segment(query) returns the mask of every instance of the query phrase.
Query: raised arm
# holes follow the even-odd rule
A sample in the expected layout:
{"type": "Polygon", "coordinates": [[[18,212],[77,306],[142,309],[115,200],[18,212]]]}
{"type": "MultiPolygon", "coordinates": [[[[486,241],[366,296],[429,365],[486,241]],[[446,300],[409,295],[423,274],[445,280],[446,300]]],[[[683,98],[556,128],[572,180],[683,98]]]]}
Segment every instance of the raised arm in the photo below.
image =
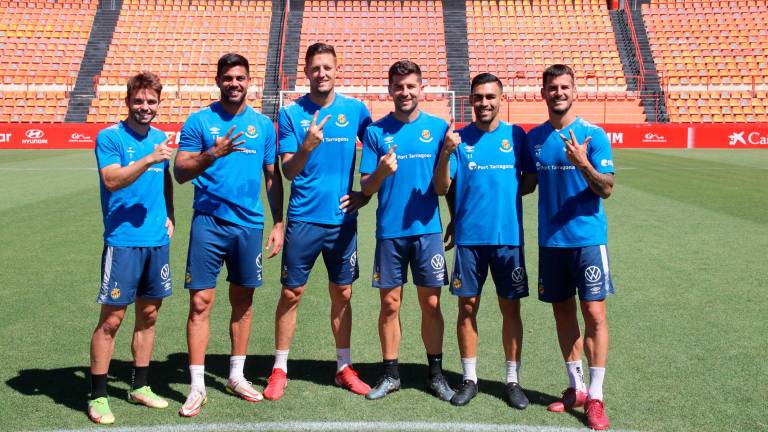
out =
{"type": "Polygon", "coordinates": [[[129,165],[122,167],[118,164],[111,164],[101,168],[100,172],[105,188],[111,192],[121,189],[130,185],[150,167],[155,164],[160,163],[171,158],[173,150],[167,145],[171,138],[167,137],[164,141],[157,145],[152,153],[129,165]]]}
{"type": "Polygon", "coordinates": [[[563,135],[560,135],[566,146],[566,155],[569,161],[579,170],[593,192],[604,199],[609,198],[612,193],[614,182],[614,174],[598,172],[588,159],[587,150],[591,137],[585,139],[583,144],[579,144],[572,129],[570,132],[570,139],[563,135]]]}
{"type": "Polygon", "coordinates": [[[292,181],[303,169],[312,151],[323,142],[323,128],[332,116],[328,115],[318,124],[317,122],[319,111],[316,111],[313,118],[306,135],[299,149],[294,153],[282,153],[281,159],[284,175],[287,179],[292,181]]]}
{"type": "Polygon", "coordinates": [[[461,138],[458,133],[454,131],[454,120],[451,119],[438,160],[433,177],[433,185],[437,194],[443,196],[447,194],[452,183],[450,175],[450,158],[453,153],[461,142],[461,138]]]}
{"type": "Polygon", "coordinates": [[[243,131],[233,135],[232,134],[237,127],[232,126],[224,137],[218,137],[215,142],[214,146],[202,152],[178,151],[174,163],[174,176],[177,182],[181,184],[194,179],[198,176],[214,163],[216,159],[226,156],[234,152],[243,151],[238,146],[244,144],[245,140],[237,140],[243,135],[243,131]]]}

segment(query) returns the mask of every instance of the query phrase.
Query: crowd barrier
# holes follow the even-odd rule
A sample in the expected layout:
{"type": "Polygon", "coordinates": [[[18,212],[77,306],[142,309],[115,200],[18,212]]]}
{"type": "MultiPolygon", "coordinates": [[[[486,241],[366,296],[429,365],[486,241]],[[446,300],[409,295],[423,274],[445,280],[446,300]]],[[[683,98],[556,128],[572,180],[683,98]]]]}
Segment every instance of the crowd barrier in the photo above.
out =
{"type": "MultiPolygon", "coordinates": [[[[603,125],[614,148],[758,148],[768,149],[768,123],[735,123],[733,124],[609,124],[603,125]]],[[[85,123],[40,124],[26,123],[0,123],[0,149],[93,149],[99,131],[108,126],[107,124],[85,123]]],[[[155,126],[166,132],[178,132],[181,128],[182,124],[157,124],[155,126]]],[[[527,130],[536,125],[522,125],[527,130]]],[[[176,141],[180,136],[176,133],[176,141]]]]}

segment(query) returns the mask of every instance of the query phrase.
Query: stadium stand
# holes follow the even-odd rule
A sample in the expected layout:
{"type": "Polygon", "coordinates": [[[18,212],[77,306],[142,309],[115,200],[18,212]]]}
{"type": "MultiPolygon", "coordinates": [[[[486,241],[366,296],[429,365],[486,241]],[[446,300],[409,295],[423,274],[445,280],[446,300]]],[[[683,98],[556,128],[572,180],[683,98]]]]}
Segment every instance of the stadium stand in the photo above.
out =
{"type": "Polygon", "coordinates": [[[605,1],[597,0],[552,1],[546,0],[466,0],[470,74],[493,72],[502,79],[509,102],[511,122],[534,123],[542,121],[547,112],[540,99],[541,72],[552,63],[565,63],[573,66],[577,74],[579,109],[587,119],[597,122],[644,122],[645,118],[638,96],[628,90],[605,1]]]}
{"type": "Polygon", "coordinates": [[[768,10],[764,1],[748,0],[733,1],[713,0],[654,0],[650,5],[642,4],[642,10],[657,67],[666,78],[666,89],[668,96],[668,108],[671,122],[768,122],[768,100],[765,95],[768,90],[768,10]]]}
{"type": "Polygon", "coordinates": [[[63,122],[67,109],[68,92],[73,86],[83,54],[98,2],[86,0],[29,0],[25,1],[0,1],[0,69],[2,97],[0,97],[0,122],[63,122]]]}
{"type": "MultiPolygon", "coordinates": [[[[448,90],[449,84],[446,62],[445,43],[442,15],[442,2],[429,0],[380,1],[342,0],[307,0],[305,4],[297,71],[304,71],[304,54],[308,46],[319,41],[331,44],[336,48],[340,69],[336,84],[341,92],[353,93],[366,100],[374,118],[378,118],[391,110],[391,102],[383,95],[364,95],[365,90],[385,92],[387,87],[387,73],[391,64],[400,59],[409,59],[419,64],[422,70],[424,83],[430,90],[448,90]]],[[[446,118],[451,117],[447,97],[429,96],[423,109],[446,118]]],[[[309,89],[298,85],[295,90],[299,91],[309,89]]],[[[296,83],[305,82],[301,76],[296,83]]]]}
{"type": "Polygon", "coordinates": [[[125,0],[98,84],[98,92],[89,111],[88,122],[112,122],[125,115],[123,102],[126,78],[138,71],[147,70],[158,74],[164,83],[163,100],[157,122],[182,123],[191,112],[219,98],[219,93],[213,81],[217,59],[225,52],[239,52],[250,61],[251,85],[248,96],[251,105],[258,109],[262,106],[260,93],[264,78],[271,10],[271,2],[262,0],[243,0],[233,3],[227,0],[125,0]]]}

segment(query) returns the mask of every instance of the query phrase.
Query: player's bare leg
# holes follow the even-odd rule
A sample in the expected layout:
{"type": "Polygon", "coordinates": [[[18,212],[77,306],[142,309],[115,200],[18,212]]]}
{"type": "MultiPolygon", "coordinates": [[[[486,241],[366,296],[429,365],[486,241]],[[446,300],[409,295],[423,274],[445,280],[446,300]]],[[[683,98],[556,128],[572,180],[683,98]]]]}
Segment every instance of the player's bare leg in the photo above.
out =
{"type": "Polygon", "coordinates": [[[102,375],[107,373],[114,350],[114,346],[115,336],[125,316],[126,306],[118,306],[102,305],[99,320],[91,339],[91,351],[90,355],[91,361],[90,369],[92,374],[97,375],[102,375]]]}
{"type": "Polygon", "coordinates": [[[476,318],[480,303],[480,296],[474,297],[459,297],[458,315],[457,324],[457,333],[463,371],[463,383],[457,390],[451,401],[452,405],[462,406],[467,404],[477,393],[476,357],[477,353],[478,330],[476,318]]]}
{"type": "Polygon", "coordinates": [[[402,287],[398,287],[387,289],[380,289],[380,300],[381,304],[378,323],[378,328],[383,359],[397,359],[399,356],[399,350],[401,335],[400,311],[402,298],[402,287]]]}
{"type": "Polygon", "coordinates": [[[252,306],[254,289],[231,283],[229,291],[229,299],[231,307],[230,329],[231,351],[229,377],[226,386],[228,392],[250,402],[260,402],[263,398],[262,394],[254,389],[243,373],[251,330],[252,316],[252,306]]]}
{"type": "Polygon", "coordinates": [[[215,296],[215,289],[209,288],[210,289],[193,290],[189,290],[190,296],[190,304],[187,325],[187,340],[189,355],[189,361],[190,365],[204,365],[207,347],[210,334],[209,317],[214,304],[215,296]]]}
{"type": "Polygon", "coordinates": [[[154,344],[155,332],[155,327],[159,310],[162,304],[162,299],[149,299],[137,298],[135,305],[135,310],[136,318],[133,335],[132,344],[132,352],[134,360],[134,365],[138,367],[145,367],[149,365],[154,344]]]}
{"type": "Polygon", "coordinates": [[[351,304],[352,284],[339,285],[330,281],[328,287],[331,301],[330,319],[336,347],[337,363],[337,371],[335,379],[336,384],[357,394],[364,395],[370,391],[370,387],[359,378],[357,373],[352,367],[350,348],[352,323],[352,308],[351,304]]]}
{"type": "Polygon", "coordinates": [[[569,380],[569,384],[559,400],[549,405],[548,410],[554,412],[562,412],[583,405],[586,401],[587,395],[583,377],[583,370],[581,358],[583,343],[578,321],[575,295],[564,301],[552,304],[559,344],[569,380]]]}
{"type": "Polygon", "coordinates": [[[154,344],[156,324],[159,310],[162,304],[162,299],[150,299],[138,298],[135,304],[135,323],[132,342],[132,352],[134,360],[134,368],[132,374],[131,391],[128,396],[129,402],[138,403],[153,408],[164,408],[168,406],[168,402],[153,392],[148,384],[148,369],[154,344]]]}
{"type": "Polygon", "coordinates": [[[507,403],[511,406],[518,409],[524,409],[529,405],[529,401],[527,397],[520,386],[520,380],[519,376],[523,338],[523,326],[521,316],[521,307],[519,299],[506,299],[499,297],[498,301],[503,320],[502,321],[502,343],[504,348],[506,361],[506,383],[505,394],[507,403]]]}
{"type": "Polygon", "coordinates": [[[277,350],[289,350],[296,326],[298,307],[304,292],[304,286],[294,288],[290,288],[283,286],[276,310],[275,315],[275,346],[277,350]]]}
{"type": "Polygon", "coordinates": [[[421,335],[426,351],[428,355],[442,353],[443,338],[444,330],[444,321],[440,304],[440,300],[441,288],[434,288],[417,286],[417,290],[421,314],[421,335]]]}
{"type": "Polygon", "coordinates": [[[231,355],[236,356],[245,356],[247,353],[248,344],[251,331],[252,315],[252,306],[254,289],[235,284],[230,284],[229,298],[232,309],[230,323],[231,355]]]}

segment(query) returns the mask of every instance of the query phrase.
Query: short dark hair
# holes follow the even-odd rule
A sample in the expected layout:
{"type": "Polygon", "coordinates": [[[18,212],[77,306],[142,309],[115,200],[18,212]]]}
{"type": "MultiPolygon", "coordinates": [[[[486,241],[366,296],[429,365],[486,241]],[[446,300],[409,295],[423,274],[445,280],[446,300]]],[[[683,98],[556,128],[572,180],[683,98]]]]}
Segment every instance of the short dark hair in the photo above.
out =
{"type": "Polygon", "coordinates": [[[163,87],[158,76],[153,73],[144,71],[133,76],[127,81],[127,92],[126,96],[130,99],[135,92],[145,89],[150,89],[156,92],[159,98],[163,87]]]}
{"type": "Polygon", "coordinates": [[[471,87],[470,85],[471,92],[469,93],[473,93],[475,87],[483,84],[492,83],[496,83],[503,92],[503,85],[500,79],[496,76],[490,73],[480,73],[474,77],[471,81],[471,87]]]}
{"type": "Polygon", "coordinates": [[[217,69],[216,78],[220,77],[225,71],[227,69],[237,66],[242,66],[245,70],[247,75],[249,75],[249,63],[247,59],[243,56],[239,54],[233,53],[227,53],[220,57],[217,64],[217,69]]]}
{"type": "Polygon", "coordinates": [[[556,77],[564,75],[569,75],[575,83],[575,76],[574,72],[572,68],[566,65],[562,64],[553,64],[545,69],[542,76],[542,87],[545,87],[550,80],[556,77]]]}
{"type": "Polygon", "coordinates": [[[305,56],[305,65],[309,65],[310,61],[315,55],[322,54],[332,54],[335,60],[337,58],[335,50],[333,46],[322,42],[318,42],[313,44],[308,47],[305,56]]]}
{"type": "Polygon", "coordinates": [[[391,65],[388,72],[388,80],[389,84],[392,84],[394,76],[406,76],[412,74],[416,74],[418,77],[420,83],[422,79],[421,69],[418,64],[409,60],[400,60],[391,65]]]}

